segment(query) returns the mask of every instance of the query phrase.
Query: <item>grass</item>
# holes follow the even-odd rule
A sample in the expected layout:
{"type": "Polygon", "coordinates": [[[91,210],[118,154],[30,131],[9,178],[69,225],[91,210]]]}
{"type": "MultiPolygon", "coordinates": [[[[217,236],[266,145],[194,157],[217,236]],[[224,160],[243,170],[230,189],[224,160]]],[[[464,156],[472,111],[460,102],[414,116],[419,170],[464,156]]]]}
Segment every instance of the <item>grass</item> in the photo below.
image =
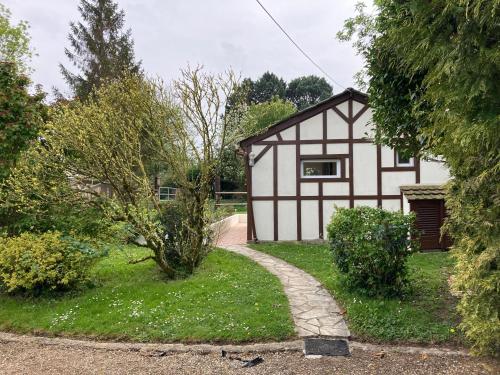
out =
{"type": "Polygon", "coordinates": [[[460,338],[456,329],[457,317],[454,311],[455,302],[448,289],[447,280],[453,262],[448,253],[421,253],[413,254],[408,261],[411,289],[406,297],[390,299],[377,297],[368,297],[345,289],[333,264],[328,244],[267,243],[251,245],[255,249],[278,257],[300,268],[314,276],[329,290],[346,312],[349,327],[354,337],[361,340],[380,342],[398,342],[427,344],[442,343],[460,343],[460,338]]]}
{"type": "Polygon", "coordinates": [[[288,303],[278,279],[253,262],[241,256],[222,250],[216,250],[209,254],[195,274],[188,279],[167,281],[152,261],[131,265],[126,262],[131,253],[139,257],[144,250],[130,246],[120,250],[113,250],[109,256],[98,263],[92,273],[98,285],[71,294],[46,296],[28,299],[0,294],[0,330],[42,334],[91,337],[99,339],[110,339],[139,341],[226,342],[246,342],[251,341],[282,340],[294,335],[293,323],[290,316],[288,303]]]}

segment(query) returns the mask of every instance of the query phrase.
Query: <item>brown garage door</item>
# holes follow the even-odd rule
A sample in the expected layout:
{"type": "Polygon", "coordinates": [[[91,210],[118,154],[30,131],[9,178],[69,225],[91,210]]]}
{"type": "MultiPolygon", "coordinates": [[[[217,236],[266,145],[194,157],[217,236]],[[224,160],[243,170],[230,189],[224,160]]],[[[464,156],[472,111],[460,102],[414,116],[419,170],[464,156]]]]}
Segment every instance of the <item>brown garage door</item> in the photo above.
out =
{"type": "Polygon", "coordinates": [[[432,200],[416,200],[410,201],[410,209],[416,213],[416,226],[420,233],[421,250],[446,249],[449,245],[449,241],[446,237],[441,241],[440,230],[444,220],[445,214],[444,200],[436,199],[432,200]]]}

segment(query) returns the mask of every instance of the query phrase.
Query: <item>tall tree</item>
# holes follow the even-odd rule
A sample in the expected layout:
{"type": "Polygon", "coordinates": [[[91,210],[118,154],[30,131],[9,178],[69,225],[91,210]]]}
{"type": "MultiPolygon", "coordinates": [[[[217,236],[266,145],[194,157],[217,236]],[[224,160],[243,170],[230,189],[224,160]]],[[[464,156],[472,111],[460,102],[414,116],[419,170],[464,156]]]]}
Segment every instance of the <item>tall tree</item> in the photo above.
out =
{"type": "Polygon", "coordinates": [[[29,70],[27,65],[33,53],[32,49],[30,47],[30,36],[27,31],[29,27],[28,23],[25,21],[20,21],[16,26],[10,23],[11,13],[4,5],[0,4],[0,61],[16,62],[17,68],[20,72],[29,70]]]}
{"type": "Polygon", "coordinates": [[[88,97],[94,88],[98,89],[103,82],[121,77],[126,73],[138,73],[140,69],[140,62],[135,61],[132,36],[130,28],[123,32],[125,14],[123,10],[119,10],[117,4],[112,0],[81,0],[78,8],[83,21],[76,23],[70,23],[71,32],[68,37],[72,50],[66,48],[65,53],[69,60],[80,72],[74,73],[60,63],[60,69],[66,81],[70,86],[74,95],[84,100],[88,97]]]}
{"type": "Polygon", "coordinates": [[[286,99],[295,104],[299,110],[306,108],[328,98],[332,95],[332,86],[323,78],[312,75],[309,76],[299,77],[289,82],[286,92],[286,99]]]}
{"type": "Polygon", "coordinates": [[[250,96],[250,101],[253,103],[261,103],[269,101],[275,96],[281,99],[285,99],[286,87],[286,82],[273,73],[269,72],[265,72],[261,77],[254,82],[250,96]]]}
{"type": "Polygon", "coordinates": [[[42,101],[44,97],[44,93],[38,92],[32,96],[28,91],[30,81],[28,77],[18,72],[17,65],[11,62],[0,62],[0,164],[0,182],[8,175],[11,168],[15,166],[21,152],[26,149],[30,141],[37,136],[39,129],[43,122],[43,116],[46,111],[42,101]]]}
{"type": "Polygon", "coordinates": [[[368,80],[369,101],[374,113],[377,138],[380,142],[415,153],[441,155],[445,158],[453,178],[448,185],[447,204],[449,215],[447,226],[454,240],[452,251],[457,261],[454,288],[462,293],[458,309],[462,316],[461,326],[476,352],[498,356],[500,352],[500,168],[500,23],[499,1],[490,0],[439,0],[430,2],[379,0],[375,3],[379,11],[373,16],[366,15],[359,6],[357,16],[346,21],[344,30],[339,36],[343,39],[355,38],[355,45],[366,60],[365,69],[368,80]]]}

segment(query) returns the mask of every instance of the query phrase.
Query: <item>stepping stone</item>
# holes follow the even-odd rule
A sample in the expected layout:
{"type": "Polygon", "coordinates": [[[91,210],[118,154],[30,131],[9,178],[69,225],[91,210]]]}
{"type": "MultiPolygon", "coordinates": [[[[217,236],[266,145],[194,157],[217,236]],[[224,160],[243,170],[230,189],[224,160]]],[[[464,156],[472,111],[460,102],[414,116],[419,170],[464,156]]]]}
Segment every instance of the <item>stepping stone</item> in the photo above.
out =
{"type": "Polygon", "coordinates": [[[349,347],[347,339],[321,338],[308,338],[304,340],[304,354],[309,356],[310,355],[333,356],[346,356],[350,355],[349,347]]]}

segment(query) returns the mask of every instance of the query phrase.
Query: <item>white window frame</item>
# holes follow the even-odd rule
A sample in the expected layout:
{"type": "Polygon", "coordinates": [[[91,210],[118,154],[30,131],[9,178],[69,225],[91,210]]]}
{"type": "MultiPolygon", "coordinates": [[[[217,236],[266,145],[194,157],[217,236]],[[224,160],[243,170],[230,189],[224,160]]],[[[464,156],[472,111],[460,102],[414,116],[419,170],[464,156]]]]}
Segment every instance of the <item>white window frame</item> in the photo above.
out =
{"type": "Polygon", "coordinates": [[[410,157],[408,163],[401,163],[399,160],[399,152],[396,151],[396,167],[413,167],[414,165],[414,158],[412,157],[410,157]]]}
{"type": "Polygon", "coordinates": [[[339,159],[304,159],[302,160],[301,161],[301,178],[322,178],[329,179],[340,178],[341,176],[341,160],[339,159]],[[306,163],[313,162],[317,162],[328,163],[332,162],[336,163],[336,174],[334,175],[305,175],[304,167],[304,163],[308,162],[306,163]]]}

